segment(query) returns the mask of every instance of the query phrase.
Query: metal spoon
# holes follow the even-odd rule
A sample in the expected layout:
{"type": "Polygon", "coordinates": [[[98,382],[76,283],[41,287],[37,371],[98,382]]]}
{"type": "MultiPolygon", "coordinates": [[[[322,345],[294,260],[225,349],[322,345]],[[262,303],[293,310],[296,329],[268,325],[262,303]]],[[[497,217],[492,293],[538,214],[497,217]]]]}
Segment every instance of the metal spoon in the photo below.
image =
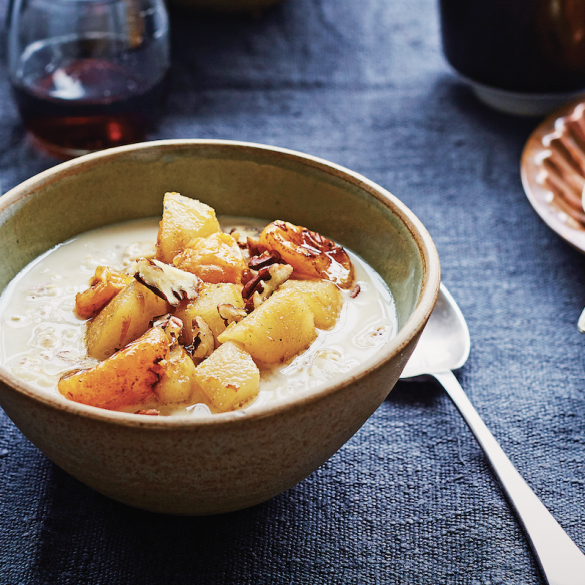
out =
{"type": "Polygon", "coordinates": [[[585,310],[584,308],[578,320],[578,328],[581,333],[585,333],[585,310]]]}
{"type": "Polygon", "coordinates": [[[462,313],[444,285],[442,284],[436,305],[418,344],[401,377],[408,378],[426,375],[432,376],[442,385],[468,425],[487,457],[527,536],[540,567],[549,585],[585,585],[585,556],[569,537],[522,478],[481,419],[462,389],[452,371],[461,367],[467,360],[470,348],[469,332],[462,313]]]}

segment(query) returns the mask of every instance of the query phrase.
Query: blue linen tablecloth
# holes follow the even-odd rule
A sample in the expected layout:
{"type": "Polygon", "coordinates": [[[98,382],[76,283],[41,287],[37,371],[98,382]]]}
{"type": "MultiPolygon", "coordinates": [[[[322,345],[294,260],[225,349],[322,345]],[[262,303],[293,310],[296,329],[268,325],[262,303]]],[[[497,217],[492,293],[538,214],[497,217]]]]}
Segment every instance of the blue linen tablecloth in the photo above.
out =
{"type": "MultiPolygon", "coordinates": [[[[288,0],[256,17],[197,16],[172,11],[173,86],[166,114],[152,138],[215,138],[253,141],[307,152],[358,171],[400,197],[428,227],[442,260],[443,278],[467,318],[473,343],[470,359],[458,375],[474,404],[523,476],[578,545],[585,550],[585,340],[575,325],[585,301],[585,258],[551,233],[531,210],[520,184],[519,159],[523,144],[537,122],[496,113],[481,105],[445,63],[440,47],[435,0],[396,2],[379,0],[288,0]]],[[[442,390],[432,383],[399,383],[369,421],[333,458],[298,486],[266,503],[247,510],[215,517],[181,518],[144,513],[107,499],[65,474],[31,445],[0,410],[0,585],[11,584],[330,584],[537,584],[543,582],[523,534],[474,439],[442,390]]],[[[0,176],[3,192],[58,162],[33,149],[10,98],[5,66],[0,69],[0,176]]]]}

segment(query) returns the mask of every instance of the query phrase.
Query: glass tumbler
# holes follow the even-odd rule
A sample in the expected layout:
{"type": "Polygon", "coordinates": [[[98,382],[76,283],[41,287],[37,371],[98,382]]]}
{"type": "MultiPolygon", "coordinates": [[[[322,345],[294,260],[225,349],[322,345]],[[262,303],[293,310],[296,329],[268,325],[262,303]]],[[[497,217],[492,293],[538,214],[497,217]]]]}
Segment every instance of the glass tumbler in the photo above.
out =
{"type": "Polygon", "coordinates": [[[141,141],[159,118],[166,93],[170,61],[168,16],[163,0],[12,0],[7,19],[7,48],[9,75],[13,93],[25,125],[45,148],[57,156],[70,157],[113,146],[141,141]]]}

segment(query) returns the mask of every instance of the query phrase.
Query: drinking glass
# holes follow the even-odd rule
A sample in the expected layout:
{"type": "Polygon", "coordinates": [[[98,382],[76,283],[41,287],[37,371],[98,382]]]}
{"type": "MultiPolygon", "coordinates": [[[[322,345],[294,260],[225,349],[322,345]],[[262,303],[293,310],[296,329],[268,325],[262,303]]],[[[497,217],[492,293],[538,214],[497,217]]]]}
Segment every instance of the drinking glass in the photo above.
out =
{"type": "Polygon", "coordinates": [[[57,156],[70,157],[113,146],[141,141],[159,117],[166,92],[170,61],[168,16],[163,0],[12,0],[8,15],[7,48],[9,76],[14,96],[25,125],[45,148],[57,156]]]}

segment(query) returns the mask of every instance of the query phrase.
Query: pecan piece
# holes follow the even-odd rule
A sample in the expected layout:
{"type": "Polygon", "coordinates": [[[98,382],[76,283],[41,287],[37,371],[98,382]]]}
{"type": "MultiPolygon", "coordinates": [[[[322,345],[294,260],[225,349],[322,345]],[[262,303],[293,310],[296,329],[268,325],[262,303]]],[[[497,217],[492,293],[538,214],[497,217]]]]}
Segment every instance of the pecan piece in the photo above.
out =
{"type": "Polygon", "coordinates": [[[158,327],[162,328],[168,337],[171,350],[178,342],[179,336],[181,335],[183,328],[183,323],[179,318],[172,316],[170,313],[156,318],[150,323],[151,327],[158,327]]]}
{"type": "Polygon", "coordinates": [[[350,296],[352,299],[356,298],[360,292],[361,288],[359,284],[355,284],[351,291],[350,296]]]}
{"type": "Polygon", "coordinates": [[[248,298],[246,304],[246,310],[249,312],[259,307],[272,293],[292,275],[293,270],[292,266],[285,264],[273,264],[271,266],[261,269],[257,276],[266,271],[256,285],[248,298]]]}
{"type": "Polygon", "coordinates": [[[133,277],[161,298],[173,306],[177,306],[181,300],[186,299],[193,300],[198,298],[199,294],[199,278],[193,274],[156,260],[140,259],[135,266],[136,272],[133,277]]]}
{"type": "Polygon", "coordinates": [[[284,263],[281,256],[279,252],[275,251],[270,251],[266,250],[259,255],[251,258],[248,264],[250,269],[258,270],[262,268],[270,266],[276,263],[284,263]]]}
{"type": "Polygon", "coordinates": [[[259,270],[257,274],[252,277],[244,286],[242,290],[242,296],[245,301],[250,298],[257,288],[262,285],[260,283],[264,280],[269,280],[271,277],[269,267],[266,267],[259,270]]]}
{"type": "Polygon", "coordinates": [[[215,348],[215,339],[212,331],[209,326],[203,318],[197,316],[193,318],[192,324],[193,344],[184,348],[193,359],[204,359],[210,356],[215,348]]]}
{"type": "Polygon", "coordinates": [[[226,303],[222,303],[217,305],[217,308],[220,316],[224,322],[226,327],[233,322],[238,322],[248,315],[245,309],[236,308],[234,305],[226,303]]]}
{"type": "Polygon", "coordinates": [[[247,269],[246,269],[242,272],[242,276],[241,279],[242,285],[246,285],[255,275],[251,270],[247,269]]]}
{"type": "Polygon", "coordinates": [[[159,416],[160,414],[159,410],[153,409],[147,409],[145,410],[139,410],[134,413],[135,414],[142,415],[159,416]]]}

